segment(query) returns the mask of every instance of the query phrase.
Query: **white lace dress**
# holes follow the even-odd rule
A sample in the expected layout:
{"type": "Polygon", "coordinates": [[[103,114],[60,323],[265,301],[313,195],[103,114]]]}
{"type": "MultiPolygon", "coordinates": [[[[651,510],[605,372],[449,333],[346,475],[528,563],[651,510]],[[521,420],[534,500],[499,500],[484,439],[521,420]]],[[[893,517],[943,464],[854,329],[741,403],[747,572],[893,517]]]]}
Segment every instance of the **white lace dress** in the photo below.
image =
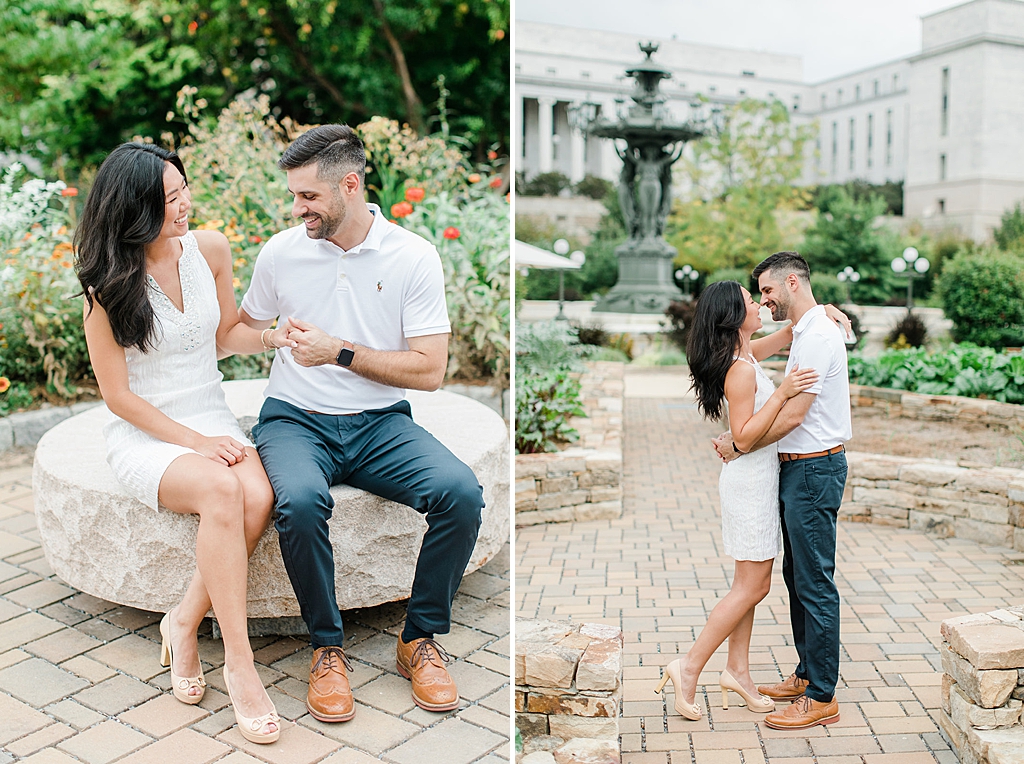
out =
{"type": "MultiPolygon", "coordinates": [[[[774,558],[781,553],[781,529],[779,509],[779,464],[777,446],[773,444],[762,449],[745,454],[723,465],[719,484],[724,552],[737,560],[762,561],[774,558]]],[[[755,394],[754,411],[760,410],[775,390],[773,382],[753,359],[737,358],[755,367],[757,386],[755,394]]]]}
{"type": "MultiPolygon", "coordinates": [[[[228,435],[249,446],[253,445],[241,432],[236,419],[227,406],[221,386],[222,376],[217,367],[215,334],[220,318],[214,276],[190,231],[181,239],[183,250],[178,266],[183,296],[183,312],[164,294],[152,277],[148,277],[149,297],[156,319],[156,344],[147,354],[135,348],[125,348],[130,389],[174,420],[206,436],[228,435]]],[[[182,454],[198,453],[188,448],[158,440],[112,414],[103,431],[107,444],[107,461],[119,481],[132,496],[153,509],[157,509],[160,480],[169,465],[182,454]]]]}

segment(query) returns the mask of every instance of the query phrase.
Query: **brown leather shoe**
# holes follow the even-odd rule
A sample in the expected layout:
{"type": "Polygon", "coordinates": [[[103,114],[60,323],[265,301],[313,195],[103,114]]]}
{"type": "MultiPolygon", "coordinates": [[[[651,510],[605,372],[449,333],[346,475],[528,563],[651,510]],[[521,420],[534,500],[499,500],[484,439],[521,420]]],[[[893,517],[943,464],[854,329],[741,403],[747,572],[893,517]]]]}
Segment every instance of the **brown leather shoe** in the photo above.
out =
{"type": "Polygon", "coordinates": [[[794,701],[803,696],[808,685],[808,681],[800,678],[794,673],[789,676],[786,680],[772,685],[758,686],[758,692],[774,700],[785,700],[794,701]]]}
{"type": "Polygon", "coordinates": [[[456,685],[443,664],[453,660],[435,640],[426,638],[415,639],[406,645],[399,636],[398,641],[396,663],[399,674],[412,681],[412,698],[419,707],[429,711],[446,711],[456,709],[459,705],[459,698],[456,685]]]}
{"type": "Polygon", "coordinates": [[[776,711],[765,717],[765,723],[773,729],[788,730],[796,730],[805,729],[819,725],[826,725],[839,721],[840,717],[838,704],[835,698],[827,703],[816,701],[804,695],[782,711],[776,711]]]}
{"type": "Polygon", "coordinates": [[[312,657],[306,705],[311,715],[320,722],[342,722],[354,718],[355,710],[353,697],[346,670],[351,670],[351,664],[340,647],[328,646],[316,649],[312,657]]]}

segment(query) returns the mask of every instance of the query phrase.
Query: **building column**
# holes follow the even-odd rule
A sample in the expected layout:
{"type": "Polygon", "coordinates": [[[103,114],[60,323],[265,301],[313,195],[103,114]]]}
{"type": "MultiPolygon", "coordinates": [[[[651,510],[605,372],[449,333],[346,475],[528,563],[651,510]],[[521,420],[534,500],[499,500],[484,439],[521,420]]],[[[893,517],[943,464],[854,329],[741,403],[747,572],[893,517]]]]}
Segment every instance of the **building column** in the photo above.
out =
{"type": "Polygon", "coordinates": [[[554,98],[544,97],[538,99],[539,151],[539,172],[544,173],[551,172],[553,168],[554,108],[556,102],[554,98]]]}
{"type": "Polygon", "coordinates": [[[581,132],[574,129],[570,128],[569,135],[569,140],[571,156],[571,169],[570,178],[573,183],[579,182],[586,175],[585,158],[585,139],[581,132]]]}
{"type": "Polygon", "coordinates": [[[516,164],[523,167],[525,164],[522,160],[526,159],[526,142],[525,138],[526,112],[525,97],[519,97],[516,101],[516,105],[514,119],[514,132],[511,138],[513,156],[517,156],[519,160],[516,164]]]}

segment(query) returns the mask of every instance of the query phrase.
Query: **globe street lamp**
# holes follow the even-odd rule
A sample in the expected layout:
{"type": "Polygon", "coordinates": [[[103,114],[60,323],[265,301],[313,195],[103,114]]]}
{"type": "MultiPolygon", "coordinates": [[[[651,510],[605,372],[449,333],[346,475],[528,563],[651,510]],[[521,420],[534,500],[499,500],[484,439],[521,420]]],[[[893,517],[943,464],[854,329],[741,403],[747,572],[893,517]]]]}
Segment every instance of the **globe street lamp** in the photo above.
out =
{"type": "MultiPolygon", "coordinates": [[[[564,321],[568,319],[564,313],[564,269],[559,269],[559,308],[555,320],[564,321]]],[[[553,243],[553,251],[558,255],[563,257],[570,252],[570,246],[567,240],[560,238],[553,243]]]]}
{"type": "Polygon", "coordinates": [[[852,303],[851,290],[851,284],[859,282],[861,277],[859,273],[850,266],[846,266],[841,272],[837,274],[837,280],[846,284],[846,288],[847,304],[852,303]]]}
{"type": "Polygon", "coordinates": [[[694,292],[696,287],[695,282],[699,279],[700,275],[698,271],[688,264],[684,264],[682,268],[675,271],[674,275],[676,279],[683,283],[684,290],[684,294],[687,299],[692,299],[694,295],[691,295],[691,282],[693,282],[694,292]]]}
{"type": "Polygon", "coordinates": [[[892,270],[898,274],[905,274],[908,280],[907,293],[907,304],[908,312],[912,310],[913,304],[913,282],[915,278],[920,278],[928,271],[930,264],[927,258],[921,257],[915,247],[908,247],[902,252],[902,257],[894,258],[891,264],[892,270]]]}

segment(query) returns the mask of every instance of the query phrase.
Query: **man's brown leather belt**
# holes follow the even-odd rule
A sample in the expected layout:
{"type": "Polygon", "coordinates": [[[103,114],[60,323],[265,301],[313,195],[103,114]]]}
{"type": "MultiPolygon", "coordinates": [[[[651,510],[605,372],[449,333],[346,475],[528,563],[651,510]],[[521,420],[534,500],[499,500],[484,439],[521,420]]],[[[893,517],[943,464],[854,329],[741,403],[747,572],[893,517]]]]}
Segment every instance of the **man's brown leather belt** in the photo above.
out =
{"type": "Polygon", "coordinates": [[[780,461],[785,462],[814,458],[837,454],[843,452],[845,449],[844,445],[840,445],[828,450],[817,452],[804,454],[786,453],[778,453],[780,461]]]}

